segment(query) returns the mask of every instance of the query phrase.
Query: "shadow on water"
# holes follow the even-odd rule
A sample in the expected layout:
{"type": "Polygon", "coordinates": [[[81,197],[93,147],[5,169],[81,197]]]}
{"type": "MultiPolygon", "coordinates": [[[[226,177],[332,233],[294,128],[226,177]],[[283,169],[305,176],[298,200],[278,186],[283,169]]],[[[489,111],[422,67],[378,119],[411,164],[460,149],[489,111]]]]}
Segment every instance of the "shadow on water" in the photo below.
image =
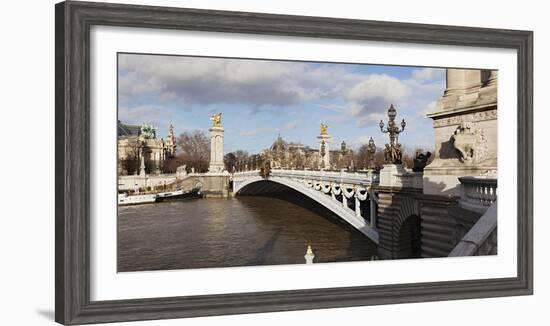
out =
{"type": "MultiPolygon", "coordinates": [[[[349,232],[364,236],[363,234],[331,211],[316,201],[303,194],[288,188],[288,190],[270,194],[258,195],[237,196],[236,199],[249,197],[250,198],[258,197],[263,198],[268,198],[282,200],[299,207],[303,208],[316,215],[323,218],[328,222],[334,225],[342,228],[349,232]]],[[[243,204],[247,204],[245,201],[243,204]]]]}
{"type": "Polygon", "coordinates": [[[281,233],[281,229],[278,229],[265,243],[263,246],[258,249],[256,254],[254,258],[247,262],[246,265],[265,265],[266,259],[267,256],[274,251],[275,244],[277,241],[281,233]]]}
{"type": "MultiPolygon", "coordinates": [[[[338,250],[331,250],[331,255],[327,255],[323,248],[328,244],[322,243],[324,240],[331,241],[323,238],[322,234],[317,234],[317,239],[315,236],[304,243],[305,246],[311,244],[316,257],[314,262],[337,262],[370,260],[372,256],[377,254],[377,245],[369,239],[362,233],[325,207],[309,197],[290,188],[284,190],[260,195],[254,195],[238,196],[235,198],[269,198],[275,200],[281,200],[307,210],[316,216],[331,224],[335,228],[342,230],[342,233],[347,235],[345,240],[334,243],[330,248],[338,250]],[[319,243],[321,248],[318,247],[319,243]],[[338,255],[333,254],[338,253],[338,255]]],[[[248,204],[245,199],[242,204],[246,205],[248,204]]],[[[292,228],[292,225],[287,226],[292,228]]]]}

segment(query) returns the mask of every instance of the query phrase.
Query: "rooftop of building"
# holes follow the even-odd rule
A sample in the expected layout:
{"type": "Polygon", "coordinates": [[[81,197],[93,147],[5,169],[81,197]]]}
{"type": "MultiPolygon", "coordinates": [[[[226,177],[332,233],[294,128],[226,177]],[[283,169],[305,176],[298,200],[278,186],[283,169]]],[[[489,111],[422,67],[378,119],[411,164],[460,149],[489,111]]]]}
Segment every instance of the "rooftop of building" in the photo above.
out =
{"type": "Polygon", "coordinates": [[[141,126],[137,125],[133,125],[125,124],[118,120],[117,127],[117,133],[118,137],[120,137],[139,136],[141,132],[141,126]]]}

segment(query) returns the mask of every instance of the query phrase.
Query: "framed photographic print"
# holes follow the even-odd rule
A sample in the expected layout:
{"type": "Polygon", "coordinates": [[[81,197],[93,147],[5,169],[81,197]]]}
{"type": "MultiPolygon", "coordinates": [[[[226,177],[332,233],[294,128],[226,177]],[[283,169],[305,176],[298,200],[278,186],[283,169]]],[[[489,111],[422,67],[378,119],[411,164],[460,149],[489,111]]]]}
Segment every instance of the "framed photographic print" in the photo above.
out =
{"type": "Polygon", "coordinates": [[[67,1],[56,5],[56,321],[63,324],[125,321],[532,294],[532,32],[447,26],[67,1]]]}

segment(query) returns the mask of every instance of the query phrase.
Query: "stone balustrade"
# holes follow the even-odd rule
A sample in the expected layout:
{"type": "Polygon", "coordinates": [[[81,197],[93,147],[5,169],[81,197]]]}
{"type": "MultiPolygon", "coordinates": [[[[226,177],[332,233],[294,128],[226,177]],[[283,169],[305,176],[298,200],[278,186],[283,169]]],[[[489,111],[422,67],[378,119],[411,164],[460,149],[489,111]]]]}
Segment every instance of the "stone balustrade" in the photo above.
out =
{"type": "MultiPolygon", "coordinates": [[[[379,180],[379,174],[372,170],[361,171],[357,172],[339,171],[305,170],[275,169],[272,169],[270,176],[284,177],[299,180],[297,179],[303,180],[304,179],[327,182],[343,183],[352,185],[369,186],[373,184],[377,184],[379,180]]],[[[260,171],[258,170],[249,170],[251,171],[237,172],[232,175],[232,179],[237,181],[246,179],[254,176],[258,176],[260,171]]]]}
{"type": "Polygon", "coordinates": [[[491,255],[497,254],[497,203],[495,200],[484,214],[449,254],[449,257],[468,256],[491,255]]]}
{"type": "Polygon", "coordinates": [[[358,185],[370,185],[379,181],[379,175],[375,171],[369,170],[357,172],[339,171],[313,170],[301,170],[279,169],[271,169],[271,175],[276,176],[301,179],[309,179],[328,182],[337,182],[358,185]]]}
{"type": "Polygon", "coordinates": [[[172,184],[176,182],[177,178],[176,174],[158,174],[156,175],[148,175],[144,176],[136,175],[123,175],[118,177],[118,190],[121,191],[135,190],[141,188],[161,186],[165,185],[167,186],[172,184]]]}
{"type": "Polygon", "coordinates": [[[484,213],[497,199],[497,179],[484,177],[460,177],[459,180],[461,184],[461,196],[459,202],[459,204],[462,208],[480,213],[484,213]]]}

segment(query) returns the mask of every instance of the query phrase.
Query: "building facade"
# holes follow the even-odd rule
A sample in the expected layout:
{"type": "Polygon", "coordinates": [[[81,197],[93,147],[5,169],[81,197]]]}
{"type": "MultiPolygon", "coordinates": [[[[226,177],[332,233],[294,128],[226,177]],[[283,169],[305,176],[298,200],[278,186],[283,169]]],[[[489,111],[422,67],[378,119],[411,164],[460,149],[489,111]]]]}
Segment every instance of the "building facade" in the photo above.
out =
{"type": "Polygon", "coordinates": [[[166,160],[175,156],[176,152],[176,139],[174,135],[173,126],[169,125],[168,135],[165,139],[156,137],[156,129],[150,125],[144,124],[140,126],[136,125],[129,125],[118,121],[118,154],[117,165],[118,175],[131,175],[160,174],[164,172],[164,164],[166,160]]]}
{"type": "Polygon", "coordinates": [[[296,142],[287,142],[279,135],[270,147],[261,153],[262,160],[269,162],[272,168],[304,169],[319,170],[353,170],[355,167],[353,150],[343,141],[340,145],[339,149],[330,150],[328,146],[328,135],[323,135],[319,148],[312,148],[296,142]]]}

